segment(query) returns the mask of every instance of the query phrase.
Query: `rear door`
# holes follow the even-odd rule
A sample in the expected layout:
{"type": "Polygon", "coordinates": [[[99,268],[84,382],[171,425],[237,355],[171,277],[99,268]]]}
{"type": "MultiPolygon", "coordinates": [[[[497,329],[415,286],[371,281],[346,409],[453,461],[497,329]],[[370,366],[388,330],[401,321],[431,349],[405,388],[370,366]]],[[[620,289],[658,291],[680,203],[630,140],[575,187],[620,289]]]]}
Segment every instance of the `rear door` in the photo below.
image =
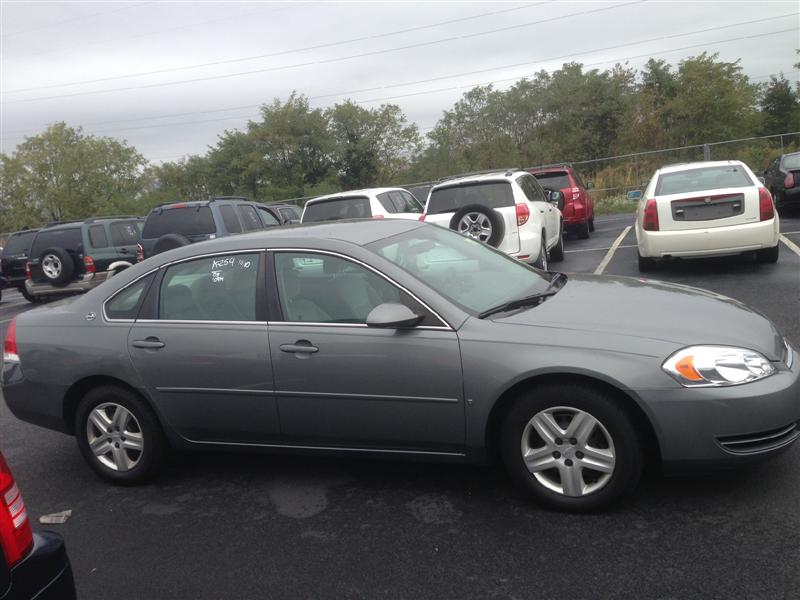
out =
{"type": "Polygon", "coordinates": [[[141,221],[137,220],[127,220],[125,221],[114,221],[109,224],[109,228],[111,243],[117,254],[116,259],[134,263],[136,262],[136,246],[141,234],[141,221]]]}
{"type": "Polygon", "coordinates": [[[661,231],[696,230],[758,222],[760,217],[758,188],[747,172],[739,165],[730,165],[706,167],[664,173],[660,175],[654,191],[658,206],[659,226],[661,231]]]}
{"type": "Polygon", "coordinates": [[[546,194],[540,185],[532,175],[528,174],[520,176],[516,181],[530,204],[530,210],[538,212],[545,229],[546,237],[546,242],[548,249],[557,243],[560,232],[560,211],[551,203],[547,201],[546,194]]]}
{"type": "Polygon", "coordinates": [[[75,226],[40,230],[32,242],[31,253],[29,260],[32,280],[37,283],[51,283],[50,279],[46,278],[43,273],[41,260],[48,250],[58,248],[63,249],[72,263],[73,273],[83,273],[83,243],[81,226],[75,226]]]}
{"type": "Polygon", "coordinates": [[[36,234],[36,230],[17,233],[9,237],[2,253],[2,275],[8,278],[25,279],[25,263],[27,262],[31,244],[36,234]]]}
{"type": "Polygon", "coordinates": [[[387,218],[394,218],[418,220],[423,211],[423,207],[410,192],[403,190],[390,190],[379,194],[378,193],[377,198],[387,213],[387,218]]]}

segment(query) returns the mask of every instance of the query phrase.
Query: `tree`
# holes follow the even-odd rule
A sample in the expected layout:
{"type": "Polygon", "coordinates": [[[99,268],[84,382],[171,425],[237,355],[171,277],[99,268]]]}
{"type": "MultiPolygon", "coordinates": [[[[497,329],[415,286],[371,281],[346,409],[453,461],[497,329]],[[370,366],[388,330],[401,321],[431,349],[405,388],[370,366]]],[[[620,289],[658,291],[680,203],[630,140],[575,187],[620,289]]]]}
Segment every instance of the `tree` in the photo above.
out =
{"type": "Polygon", "coordinates": [[[761,129],[761,135],[768,135],[796,131],[800,124],[800,103],[797,93],[793,90],[789,81],[781,74],[780,77],[772,76],[769,83],[763,88],[760,102],[763,118],[761,129]]]}

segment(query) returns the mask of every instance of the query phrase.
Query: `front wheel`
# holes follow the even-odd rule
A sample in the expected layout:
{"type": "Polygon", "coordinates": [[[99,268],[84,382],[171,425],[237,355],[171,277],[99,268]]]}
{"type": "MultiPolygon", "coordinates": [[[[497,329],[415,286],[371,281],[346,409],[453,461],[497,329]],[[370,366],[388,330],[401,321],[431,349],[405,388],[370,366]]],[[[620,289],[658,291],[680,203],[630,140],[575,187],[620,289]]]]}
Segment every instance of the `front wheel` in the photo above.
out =
{"type": "Polygon", "coordinates": [[[501,431],[501,451],[504,463],[512,479],[533,499],[546,506],[559,510],[579,512],[605,508],[633,490],[638,483],[643,466],[643,449],[631,420],[613,397],[592,387],[553,384],[537,388],[518,400],[505,416],[501,431]]]}
{"type": "Polygon", "coordinates": [[[131,485],[145,482],[153,478],[164,463],[167,447],[166,440],[155,415],[148,405],[134,392],[117,386],[102,386],[90,390],[79,403],[75,423],[75,433],[79,448],[85,459],[101,478],[118,485],[131,485]]]}

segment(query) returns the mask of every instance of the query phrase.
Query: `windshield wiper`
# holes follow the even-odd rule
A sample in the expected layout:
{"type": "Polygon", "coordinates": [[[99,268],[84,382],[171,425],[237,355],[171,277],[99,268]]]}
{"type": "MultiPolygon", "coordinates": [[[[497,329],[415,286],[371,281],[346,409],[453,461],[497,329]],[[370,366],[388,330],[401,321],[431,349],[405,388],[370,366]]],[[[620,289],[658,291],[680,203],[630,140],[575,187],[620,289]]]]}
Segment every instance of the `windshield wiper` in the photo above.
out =
{"type": "Polygon", "coordinates": [[[523,297],[488,309],[478,314],[478,318],[483,319],[497,313],[505,312],[532,305],[538,305],[547,298],[556,294],[559,290],[552,290],[523,297]]]}
{"type": "Polygon", "coordinates": [[[546,291],[552,291],[558,283],[563,280],[565,284],[568,276],[564,273],[560,272],[555,272],[551,278],[546,291]]]}

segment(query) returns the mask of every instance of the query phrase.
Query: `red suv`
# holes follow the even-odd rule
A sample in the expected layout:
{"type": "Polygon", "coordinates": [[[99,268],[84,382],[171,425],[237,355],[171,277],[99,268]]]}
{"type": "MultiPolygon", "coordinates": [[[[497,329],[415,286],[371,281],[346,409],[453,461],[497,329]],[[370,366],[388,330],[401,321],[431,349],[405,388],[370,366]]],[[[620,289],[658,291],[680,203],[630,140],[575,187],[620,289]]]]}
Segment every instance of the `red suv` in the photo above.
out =
{"type": "Polygon", "coordinates": [[[594,231],[594,210],[592,197],[588,194],[587,189],[580,177],[572,167],[566,165],[533,168],[528,170],[537,180],[545,190],[562,191],[564,198],[564,205],[562,211],[564,225],[566,230],[574,232],[581,239],[588,239],[590,231],[594,231]]]}

